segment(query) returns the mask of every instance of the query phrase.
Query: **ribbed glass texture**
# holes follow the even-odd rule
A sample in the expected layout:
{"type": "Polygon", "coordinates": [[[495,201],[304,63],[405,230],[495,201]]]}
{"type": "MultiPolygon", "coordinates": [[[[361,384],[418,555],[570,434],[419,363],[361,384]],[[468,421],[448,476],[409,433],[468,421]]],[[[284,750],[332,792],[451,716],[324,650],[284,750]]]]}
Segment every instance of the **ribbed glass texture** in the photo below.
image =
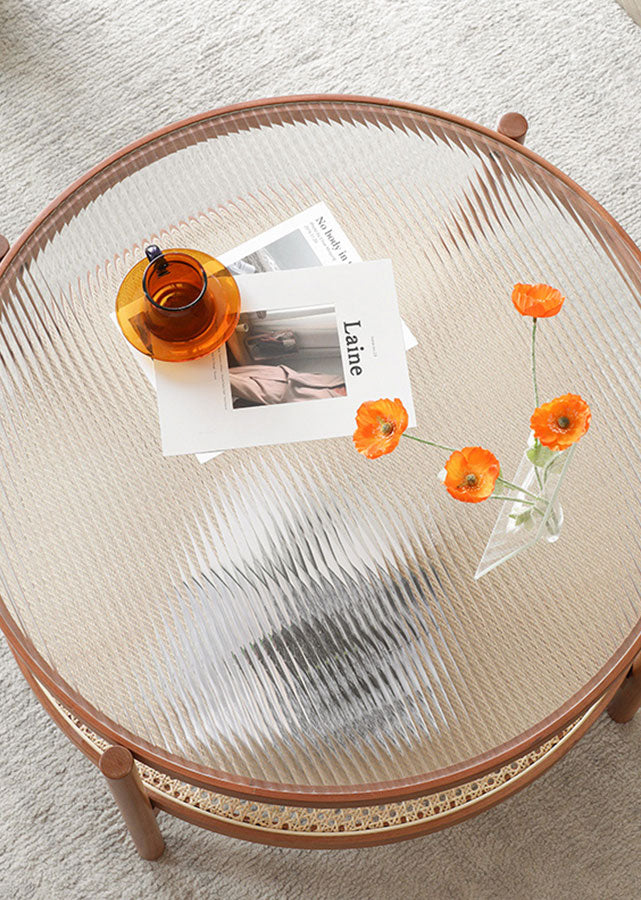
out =
{"type": "Polygon", "coordinates": [[[497,748],[553,713],[592,678],[623,642],[639,619],[641,370],[640,261],[614,226],[581,195],[524,154],[476,131],[420,112],[338,100],[297,102],[223,114],[159,138],[110,165],[70,197],[26,242],[0,281],[0,590],[13,620],[46,663],[89,706],[160,751],[217,771],[232,783],[253,779],[310,791],[413,780],[497,748]],[[407,440],[390,456],[371,463],[355,453],[349,438],[224,454],[202,466],[193,457],[162,458],[154,393],[110,317],[119,284],[146,242],[199,249],[216,256],[322,199],[328,204],[364,259],[392,258],[402,314],[420,343],[408,356],[419,425],[415,433],[450,446],[482,445],[496,453],[506,474],[517,471],[533,406],[529,368],[530,329],[509,302],[512,283],[546,281],[568,296],[561,315],[540,324],[537,350],[540,399],[579,392],[592,406],[592,423],[563,479],[563,533],[554,545],[543,541],[475,581],[474,575],[500,508],[499,503],[461,504],[449,497],[436,477],[445,455],[407,440]]]}

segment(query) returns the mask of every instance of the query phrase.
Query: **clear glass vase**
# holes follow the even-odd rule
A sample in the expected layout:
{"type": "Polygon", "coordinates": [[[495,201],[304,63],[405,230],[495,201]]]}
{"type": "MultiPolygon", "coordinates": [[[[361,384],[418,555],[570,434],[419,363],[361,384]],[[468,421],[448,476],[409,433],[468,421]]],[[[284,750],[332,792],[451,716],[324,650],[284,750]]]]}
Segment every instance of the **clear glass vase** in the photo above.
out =
{"type": "Polygon", "coordinates": [[[559,538],[563,523],[563,511],[559,501],[559,493],[564,477],[575,451],[576,444],[563,451],[552,451],[531,439],[512,481],[513,487],[497,486],[495,492],[507,498],[502,504],[491,535],[475,573],[476,579],[542,540],[554,542],[559,538]]]}

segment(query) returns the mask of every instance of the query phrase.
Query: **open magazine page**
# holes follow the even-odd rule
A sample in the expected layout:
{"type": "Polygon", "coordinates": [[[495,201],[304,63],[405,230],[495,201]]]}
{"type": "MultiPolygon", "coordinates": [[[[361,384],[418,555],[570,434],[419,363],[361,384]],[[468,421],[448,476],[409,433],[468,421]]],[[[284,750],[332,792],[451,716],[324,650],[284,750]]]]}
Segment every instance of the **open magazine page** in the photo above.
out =
{"type": "Polygon", "coordinates": [[[236,276],[244,304],[238,329],[226,346],[207,357],[178,365],[155,361],[155,375],[164,455],[196,453],[240,447],[327,438],[352,434],[357,407],[366,400],[383,396],[401,397],[414,424],[411,392],[391,262],[382,261],[236,276]]]}
{"type": "MultiPolygon", "coordinates": [[[[330,210],[324,202],[320,202],[219,256],[220,260],[234,276],[264,272],[358,262],[361,258],[330,210]]],[[[204,463],[219,455],[219,451],[196,454],[198,461],[204,463]]],[[[406,350],[415,345],[416,341],[405,325],[406,350]]]]}
{"type": "Polygon", "coordinates": [[[287,269],[312,267],[361,261],[359,255],[325,203],[320,202],[218,257],[234,275],[287,269]]]}
{"type": "MultiPolygon", "coordinates": [[[[325,203],[320,202],[218,257],[234,276],[269,271],[304,268],[323,265],[346,264],[362,261],[360,256],[325,203]]],[[[412,348],[418,343],[403,321],[402,324],[406,351],[412,348]]]]}
{"type": "MultiPolygon", "coordinates": [[[[361,261],[361,257],[326,204],[322,201],[219,256],[220,261],[235,275],[327,265],[348,264],[361,261]]],[[[406,324],[401,320],[405,349],[409,350],[418,343],[406,324]]],[[[204,463],[217,456],[221,451],[195,454],[199,462],[204,463]]]]}

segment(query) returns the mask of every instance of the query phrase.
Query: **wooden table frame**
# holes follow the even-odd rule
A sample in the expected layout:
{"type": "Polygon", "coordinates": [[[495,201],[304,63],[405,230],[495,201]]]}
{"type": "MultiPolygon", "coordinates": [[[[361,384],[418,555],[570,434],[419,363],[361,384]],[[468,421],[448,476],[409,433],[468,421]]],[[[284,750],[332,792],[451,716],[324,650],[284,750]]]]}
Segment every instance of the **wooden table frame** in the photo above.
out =
{"type": "MultiPolygon", "coordinates": [[[[43,706],[69,738],[100,768],[108,783],[141,857],[155,860],[165,848],[151,804],[197,824],[242,838],[286,846],[309,847],[361,846],[403,839],[445,827],[474,815],[531,782],[574,744],[605,707],[616,722],[629,722],[641,705],[641,621],[598,673],[585,686],[545,720],[509,742],[475,759],[413,779],[369,785],[337,787],[323,793],[306,791],[297,786],[263,784],[249,779],[232,781],[223,773],[197,766],[150,745],[101,714],[70,688],[46,662],[18,627],[0,599],[0,625],[22,671],[43,706]],[[523,758],[563,733],[564,737],[523,771],[521,779],[505,783],[501,789],[489,791],[474,806],[456,810],[448,817],[438,814],[400,832],[393,829],[333,836],[243,829],[233,823],[220,823],[178,803],[141,780],[135,760],[143,766],[196,787],[262,803],[329,809],[378,805],[420,798],[489,776],[505,765],[523,758]],[[91,734],[107,744],[101,750],[91,734]]],[[[259,115],[262,107],[298,102],[328,100],[367,104],[421,112],[468,128],[519,150],[573,189],[613,227],[641,264],[641,252],[614,219],[591,197],[557,168],[521,145],[528,127],[523,115],[508,113],[499,120],[496,131],[430,108],[374,98],[339,95],[310,95],[276,98],[233,105],[185,119],[157,131],[125,147],[89,171],[50,204],[12,246],[0,235],[0,279],[18,252],[40,225],[92,178],[123,157],[157,138],[197,122],[237,111],[252,110],[259,115]]]]}

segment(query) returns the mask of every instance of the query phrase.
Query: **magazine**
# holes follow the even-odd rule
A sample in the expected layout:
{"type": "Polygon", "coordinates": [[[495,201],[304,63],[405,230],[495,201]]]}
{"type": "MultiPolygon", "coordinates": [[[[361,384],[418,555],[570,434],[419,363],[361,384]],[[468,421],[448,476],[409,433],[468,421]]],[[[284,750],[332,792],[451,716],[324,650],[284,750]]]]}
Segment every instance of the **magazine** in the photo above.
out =
{"type": "Polygon", "coordinates": [[[155,360],[154,366],[163,452],[165,456],[341,436],[353,433],[356,410],[363,401],[383,396],[400,397],[409,413],[410,426],[415,423],[401,319],[399,314],[391,261],[377,261],[236,275],[243,308],[237,330],[225,346],[206,357],[176,365],[155,360]]]}
{"type": "MultiPolygon", "coordinates": [[[[218,255],[219,260],[236,276],[264,272],[311,267],[342,265],[360,262],[361,258],[331,211],[324,202],[320,202],[227,252],[218,255]]],[[[156,367],[161,364],[131,348],[140,367],[152,386],[156,388],[156,367]]],[[[418,343],[402,319],[401,324],[405,351],[413,348],[418,343]]],[[[222,449],[195,454],[200,463],[204,463],[219,455],[222,449]]],[[[114,312],[112,319],[117,326],[117,321],[114,312]]]]}

